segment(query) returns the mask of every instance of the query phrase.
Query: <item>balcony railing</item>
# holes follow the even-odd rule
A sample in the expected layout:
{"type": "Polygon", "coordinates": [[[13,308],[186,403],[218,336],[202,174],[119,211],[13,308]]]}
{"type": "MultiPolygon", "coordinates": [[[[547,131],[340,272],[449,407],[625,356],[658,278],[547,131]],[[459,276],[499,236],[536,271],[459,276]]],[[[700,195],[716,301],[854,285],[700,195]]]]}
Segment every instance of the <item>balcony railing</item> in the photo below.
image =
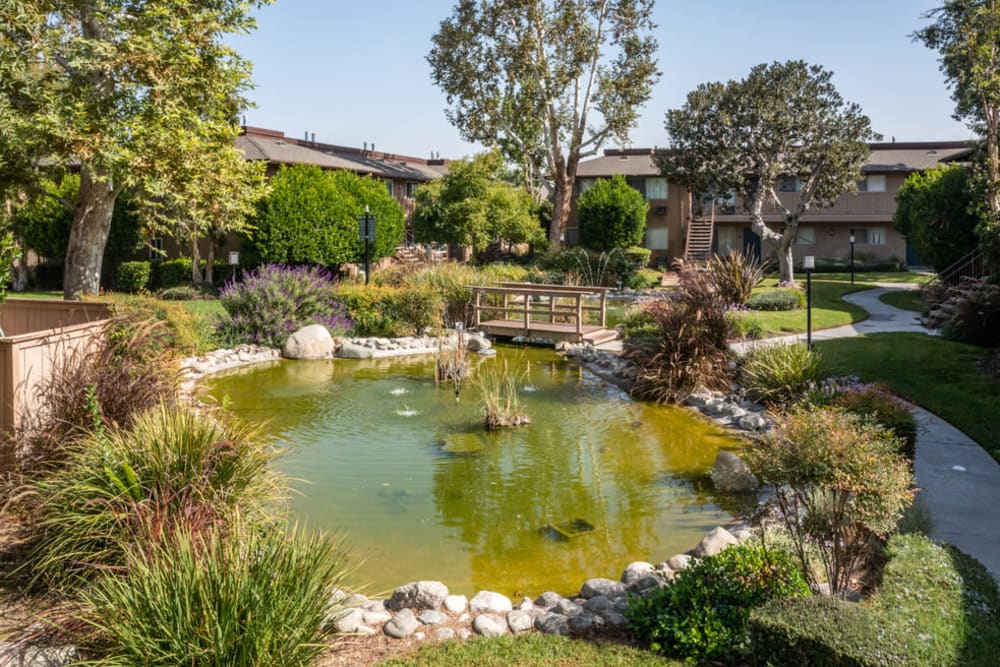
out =
{"type": "MultiPolygon", "coordinates": [[[[855,195],[842,195],[831,207],[823,209],[811,209],[804,215],[808,218],[816,217],[823,218],[851,216],[882,217],[890,218],[895,212],[895,195],[891,193],[859,193],[855,195]]],[[[738,197],[733,208],[716,207],[716,216],[735,215],[744,215],[743,201],[738,197]]],[[[787,208],[794,211],[801,199],[800,193],[784,192],[778,195],[787,208]]],[[[772,207],[765,207],[765,216],[779,215],[778,210],[772,207]]]]}

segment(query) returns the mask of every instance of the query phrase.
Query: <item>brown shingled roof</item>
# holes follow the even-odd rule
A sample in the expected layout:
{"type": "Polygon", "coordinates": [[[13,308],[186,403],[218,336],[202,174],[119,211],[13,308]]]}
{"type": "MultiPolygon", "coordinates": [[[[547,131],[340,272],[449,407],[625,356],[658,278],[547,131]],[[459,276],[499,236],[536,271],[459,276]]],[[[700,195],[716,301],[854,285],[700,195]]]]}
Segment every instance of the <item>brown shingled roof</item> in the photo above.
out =
{"type": "Polygon", "coordinates": [[[363,173],[378,173],[377,171],[366,167],[356,162],[350,161],[290,142],[282,138],[245,134],[236,138],[236,145],[249,160],[265,160],[272,163],[281,164],[310,164],[329,169],[343,169],[363,173]]]}

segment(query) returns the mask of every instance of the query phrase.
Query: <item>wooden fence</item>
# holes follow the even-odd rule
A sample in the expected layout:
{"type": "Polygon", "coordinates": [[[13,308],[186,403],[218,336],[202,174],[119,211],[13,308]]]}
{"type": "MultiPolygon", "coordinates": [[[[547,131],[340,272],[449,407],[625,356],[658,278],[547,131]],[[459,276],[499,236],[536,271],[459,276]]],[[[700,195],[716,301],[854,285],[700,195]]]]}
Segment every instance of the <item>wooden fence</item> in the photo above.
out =
{"type": "MultiPolygon", "coordinates": [[[[48,377],[54,366],[69,355],[82,353],[101,336],[109,315],[108,304],[92,302],[69,302],[49,300],[9,299],[0,306],[0,325],[5,335],[0,340],[0,428],[5,436],[14,433],[39,406],[38,388],[40,383],[48,377]]],[[[0,443],[0,472],[11,463],[13,454],[9,441],[0,443]]]]}

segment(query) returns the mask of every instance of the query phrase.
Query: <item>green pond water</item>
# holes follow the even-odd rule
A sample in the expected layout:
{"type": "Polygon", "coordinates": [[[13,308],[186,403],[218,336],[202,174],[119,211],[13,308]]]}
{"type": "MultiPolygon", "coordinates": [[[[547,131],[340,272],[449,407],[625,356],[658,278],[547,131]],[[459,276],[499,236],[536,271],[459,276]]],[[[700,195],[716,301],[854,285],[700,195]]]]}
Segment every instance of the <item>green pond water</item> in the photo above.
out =
{"type": "Polygon", "coordinates": [[[207,379],[202,388],[244,419],[258,423],[290,448],[278,465],[281,471],[294,479],[293,515],[309,526],[343,531],[352,547],[354,582],[373,594],[419,578],[445,581],[454,592],[471,594],[484,588],[509,594],[574,593],[586,577],[618,578],[625,565],[634,560],[658,561],[693,547],[705,531],[729,519],[705,478],[719,448],[738,448],[740,443],[682,409],[634,403],[622,391],[548,349],[500,348],[498,358],[473,357],[474,363],[492,364],[504,356],[512,367],[527,369],[522,401],[531,425],[489,434],[483,429],[483,412],[475,388],[466,382],[457,401],[451,387],[434,387],[434,357],[367,360],[281,361],[207,379]],[[583,533],[567,538],[550,527],[569,522],[563,529],[583,533]]]}

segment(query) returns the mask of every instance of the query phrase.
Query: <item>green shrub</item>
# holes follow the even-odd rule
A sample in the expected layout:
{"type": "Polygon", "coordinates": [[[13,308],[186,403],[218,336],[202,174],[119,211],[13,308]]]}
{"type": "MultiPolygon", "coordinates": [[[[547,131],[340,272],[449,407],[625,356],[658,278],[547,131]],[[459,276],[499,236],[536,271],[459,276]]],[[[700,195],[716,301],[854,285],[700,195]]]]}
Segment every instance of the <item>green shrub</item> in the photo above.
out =
{"type": "Polygon", "coordinates": [[[746,305],[752,309],[766,311],[790,311],[805,307],[806,303],[806,298],[802,291],[794,287],[771,289],[754,294],[746,301],[746,305]]]}
{"type": "Polygon", "coordinates": [[[219,325],[228,337],[241,339],[245,342],[281,347],[294,332],[305,325],[318,324],[325,326],[332,335],[340,335],[350,329],[351,323],[333,297],[335,286],[330,273],[319,267],[289,267],[278,265],[265,265],[244,276],[242,281],[228,285],[220,293],[220,301],[230,317],[219,325]]]}
{"type": "Polygon", "coordinates": [[[741,252],[734,250],[723,256],[713,255],[706,266],[712,278],[713,283],[724,299],[731,305],[742,305],[751,299],[753,289],[765,278],[765,265],[748,249],[741,252]]]}
{"type": "Polygon", "coordinates": [[[176,259],[160,261],[155,263],[155,284],[160,288],[171,288],[192,283],[192,262],[191,258],[182,257],[176,259]]]}
{"type": "Polygon", "coordinates": [[[892,536],[886,548],[888,559],[879,588],[867,603],[852,604],[824,596],[772,602],[753,611],[748,625],[757,664],[783,666],[814,665],[822,667],[902,665],[924,667],[996,664],[996,646],[1000,645],[1000,597],[995,580],[981,564],[950,546],[939,547],[923,535],[892,536]]]}
{"type": "Polygon", "coordinates": [[[916,420],[904,404],[883,386],[867,385],[859,387],[847,389],[834,397],[831,404],[858,415],[870,417],[877,423],[890,431],[903,442],[902,453],[912,460],[914,456],[918,427],[916,420]]]}
{"type": "Polygon", "coordinates": [[[129,576],[107,574],[83,594],[83,602],[91,611],[83,619],[98,632],[94,648],[108,665],[195,665],[210,667],[281,665],[291,667],[311,665],[325,649],[330,619],[343,612],[343,607],[331,601],[344,574],[344,549],[338,540],[294,530],[290,535],[281,527],[262,528],[251,526],[231,534],[210,531],[206,536],[181,530],[169,541],[149,549],[129,548],[125,561],[129,576]]]}
{"type": "Polygon", "coordinates": [[[214,322],[202,317],[197,317],[185,309],[181,304],[171,303],[146,295],[107,294],[102,299],[110,301],[112,314],[119,320],[115,330],[124,332],[131,327],[140,327],[146,322],[152,321],[163,322],[164,334],[162,341],[164,349],[172,356],[183,356],[195,353],[200,354],[212,350],[214,322]]]}
{"type": "Polygon", "coordinates": [[[637,371],[632,393],[638,398],[662,403],[682,401],[698,387],[720,388],[728,385],[728,341],[730,330],[723,301],[702,271],[682,271],[677,289],[668,297],[649,301],[641,305],[656,331],[652,337],[627,338],[622,355],[637,371]]]}
{"type": "Polygon", "coordinates": [[[601,251],[637,246],[642,242],[646,224],[648,204],[642,193],[630,186],[622,175],[616,175],[609,179],[605,178],[597,179],[592,187],[581,193],[578,199],[579,220],[578,225],[581,245],[591,249],[601,251]]]}
{"type": "Polygon", "coordinates": [[[169,301],[186,301],[207,299],[212,298],[214,289],[210,288],[199,288],[193,285],[183,285],[175,287],[164,289],[158,292],[158,298],[169,301]]]}
{"type": "Polygon", "coordinates": [[[394,318],[391,306],[392,298],[396,291],[393,287],[371,285],[367,286],[340,283],[332,296],[333,300],[341,306],[352,324],[350,331],[351,336],[393,336],[403,328],[394,318]]]}
{"type": "Polygon", "coordinates": [[[459,321],[469,327],[473,322],[471,285],[491,285],[506,281],[517,282],[524,275],[519,271],[506,272],[497,265],[489,265],[494,268],[479,270],[471,266],[455,263],[445,263],[405,275],[399,286],[414,289],[428,290],[436,292],[443,298],[445,307],[444,322],[445,326],[452,326],[459,321]]]}
{"type": "Polygon", "coordinates": [[[444,311],[444,301],[438,292],[427,288],[409,288],[397,290],[391,297],[389,301],[390,315],[397,325],[393,330],[399,335],[421,335],[425,329],[436,329],[442,325],[442,318],[444,311]]]}
{"type": "Polygon", "coordinates": [[[912,473],[908,462],[899,453],[900,441],[886,430],[847,412],[834,408],[800,409],[778,416],[774,429],[759,438],[754,447],[745,450],[750,466],[763,482],[774,487],[773,502],[784,525],[795,544],[801,567],[809,577],[807,554],[811,546],[819,556],[833,594],[844,595],[860,563],[869,557],[876,538],[883,538],[894,529],[904,509],[912,500],[912,473]]]}
{"type": "Polygon", "coordinates": [[[678,572],[674,580],[642,597],[632,597],[625,614],[630,621],[632,631],[654,651],[696,662],[735,662],[746,656],[749,642],[746,626],[751,610],[769,600],[808,595],[809,589],[802,575],[788,557],[782,553],[747,544],[729,548],[714,556],[703,558],[690,567],[678,572]]]}
{"type": "Polygon", "coordinates": [[[659,271],[652,269],[647,269],[643,268],[630,272],[625,282],[626,286],[634,290],[650,289],[659,286],[661,278],[663,274],[659,271]]]}
{"type": "Polygon", "coordinates": [[[48,476],[42,476],[30,485],[37,500],[37,539],[28,562],[35,579],[49,586],[72,588],[107,569],[124,565],[126,549],[133,544],[148,545],[163,541],[179,529],[195,532],[217,526],[227,527],[241,511],[251,517],[264,515],[280,494],[275,475],[268,470],[275,451],[248,427],[221,424],[215,416],[164,405],[136,418],[128,430],[97,430],[91,437],[70,448],[65,467],[48,476]]]}
{"type": "Polygon", "coordinates": [[[648,268],[652,253],[651,249],[646,248],[639,246],[630,246],[624,250],[624,259],[630,268],[635,270],[648,268]]]}
{"type": "Polygon", "coordinates": [[[751,348],[743,358],[739,372],[739,381],[749,396],[753,399],[773,404],[786,403],[804,392],[812,384],[822,377],[820,354],[803,343],[789,345],[777,344],[760,344],[751,348]]]}
{"type": "Polygon", "coordinates": [[[659,331],[656,321],[652,314],[640,305],[628,308],[623,319],[616,327],[623,338],[645,338],[655,337],[659,331]]]}
{"type": "Polygon", "coordinates": [[[732,330],[733,336],[740,339],[748,340],[763,338],[765,333],[762,325],[757,315],[751,312],[731,309],[727,311],[727,317],[732,330]]]}
{"type": "Polygon", "coordinates": [[[137,293],[145,291],[148,287],[150,283],[151,273],[151,266],[149,261],[132,261],[121,263],[118,268],[116,283],[118,290],[129,293],[137,293]]]}

